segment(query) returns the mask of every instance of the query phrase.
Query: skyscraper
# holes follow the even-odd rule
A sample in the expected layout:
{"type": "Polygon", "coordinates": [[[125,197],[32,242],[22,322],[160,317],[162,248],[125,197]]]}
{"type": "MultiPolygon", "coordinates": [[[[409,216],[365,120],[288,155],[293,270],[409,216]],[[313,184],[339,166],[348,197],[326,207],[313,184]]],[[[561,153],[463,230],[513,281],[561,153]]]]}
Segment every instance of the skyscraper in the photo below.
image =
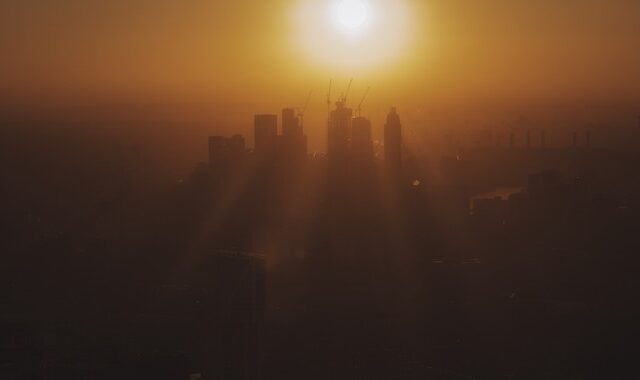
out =
{"type": "Polygon", "coordinates": [[[385,163],[392,175],[397,176],[401,174],[402,166],[402,129],[400,119],[395,107],[393,107],[387,117],[387,121],[384,128],[385,163]]]}
{"type": "Polygon", "coordinates": [[[353,112],[352,108],[347,108],[342,100],[336,103],[336,109],[330,112],[328,131],[328,161],[330,174],[333,174],[347,171],[349,148],[349,142],[351,131],[353,112]]]}
{"type": "Polygon", "coordinates": [[[277,115],[255,115],[254,122],[255,149],[256,153],[261,153],[270,152],[276,148],[278,138],[277,119],[277,115]]]}
{"type": "Polygon", "coordinates": [[[303,132],[301,122],[299,118],[295,114],[295,110],[290,108],[286,108],[282,110],[282,133],[284,137],[293,136],[302,136],[303,132]]]}
{"type": "Polygon", "coordinates": [[[295,109],[287,108],[282,110],[282,132],[283,146],[285,153],[294,158],[304,158],[307,154],[307,138],[304,134],[302,122],[302,119],[296,116],[295,109]]]}
{"type": "Polygon", "coordinates": [[[373,144],[371,134],[371,122],[367,119],[363,117],[358,117],[352,120],[352,124],[351,145],[352,157],[355,164],[360,167],[368,165],[373,162],[373,144]]]}

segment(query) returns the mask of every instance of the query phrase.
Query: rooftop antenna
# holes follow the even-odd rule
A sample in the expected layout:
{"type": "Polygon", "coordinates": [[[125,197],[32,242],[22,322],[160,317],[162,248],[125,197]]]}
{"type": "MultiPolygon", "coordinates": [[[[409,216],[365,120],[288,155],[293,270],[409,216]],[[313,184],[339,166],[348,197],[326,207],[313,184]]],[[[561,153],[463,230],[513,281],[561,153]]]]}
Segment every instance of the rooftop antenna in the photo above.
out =
{"type": "Polygon", "coordinates": [[[369,93],[371,88],[369,87],[368,86],[361,101],[359,104],[357,109],[358,117],[361,117],[361,107],[364,102],[366,99],[369,93]]]}

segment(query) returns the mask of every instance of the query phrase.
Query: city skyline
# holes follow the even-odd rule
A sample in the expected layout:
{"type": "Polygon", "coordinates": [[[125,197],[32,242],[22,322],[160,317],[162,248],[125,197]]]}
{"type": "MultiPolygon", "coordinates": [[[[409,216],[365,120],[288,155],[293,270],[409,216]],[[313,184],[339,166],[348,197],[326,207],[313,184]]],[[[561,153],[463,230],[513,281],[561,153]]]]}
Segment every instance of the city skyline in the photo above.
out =
{"type": "Polygon", "coordinates": [[[633,0],[231,0],[19,0],[0,3],[0,351],[0,380],[294,380],[627,379],[637,372],[635,340],[640,242],[637,231],[640,210],[640,2],[633,0]]]}

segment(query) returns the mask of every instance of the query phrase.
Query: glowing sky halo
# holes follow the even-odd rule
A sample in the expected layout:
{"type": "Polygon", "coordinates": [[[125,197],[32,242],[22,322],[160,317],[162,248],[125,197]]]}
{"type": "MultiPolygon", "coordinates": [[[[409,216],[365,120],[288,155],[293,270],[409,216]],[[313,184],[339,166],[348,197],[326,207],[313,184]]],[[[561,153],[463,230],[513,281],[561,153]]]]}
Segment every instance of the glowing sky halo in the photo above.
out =
{"type": "Polygon", "coordinates": [[[334,25],[339,31],[353,35],[366,33],[372,21],[372,10],[367,0],[336,0],[332,7],[332,20],[334,25]]]}
{"type": "Polygon", "coordinates": [[[315,65],[334,71],[369,71],[380,67],[398,59],[406,53],[411,35],[410,30],[411,21],[410,14],[406,0],[299,0],[294,12],[297,43],[306,59],[315,65]]]}

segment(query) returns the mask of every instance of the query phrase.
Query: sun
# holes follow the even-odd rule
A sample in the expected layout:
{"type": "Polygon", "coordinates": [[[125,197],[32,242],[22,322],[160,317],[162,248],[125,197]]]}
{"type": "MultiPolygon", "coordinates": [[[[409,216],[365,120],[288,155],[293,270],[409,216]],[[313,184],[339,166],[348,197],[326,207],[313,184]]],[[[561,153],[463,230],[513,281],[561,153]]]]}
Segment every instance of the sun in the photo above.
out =
{"type": "Polygon", "coordinates": [[[333,6],[332,13],[332,20],[335,26],[339,31],[351,34],[359,34],[365,31],[370,24],[371,18],[371,11],[370,4],[363,0],[337,0],[333,6]]]}
{"type": "Polygon", "coordinates": [[[366,70],[380,68],[398,59],[406,53],[412,35],[411,24],[411,14],[408,0],[298,0],[294,14],[295,28],[291,34],[295,38],[305,57],[315,64],[333,72],[360,73],[366,70]]]}

